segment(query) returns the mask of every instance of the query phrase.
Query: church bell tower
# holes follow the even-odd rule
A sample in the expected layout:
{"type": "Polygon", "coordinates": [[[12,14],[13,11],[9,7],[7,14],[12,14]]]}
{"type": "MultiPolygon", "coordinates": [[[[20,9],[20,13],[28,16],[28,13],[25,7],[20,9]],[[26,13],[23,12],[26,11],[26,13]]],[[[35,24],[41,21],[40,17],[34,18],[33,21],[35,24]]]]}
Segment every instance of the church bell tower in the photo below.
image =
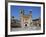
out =
{"type": "Polygon", "coordinates": [[[32,26],[32,11],[29,12],[29,15],[25,15],[24,13],[25,13],[23,9],[21,9],[20,12],[20,17],[21,23],[20,21],[21,25],[22,28],[29,27],[30,27],[31,24],[32,26]]]}

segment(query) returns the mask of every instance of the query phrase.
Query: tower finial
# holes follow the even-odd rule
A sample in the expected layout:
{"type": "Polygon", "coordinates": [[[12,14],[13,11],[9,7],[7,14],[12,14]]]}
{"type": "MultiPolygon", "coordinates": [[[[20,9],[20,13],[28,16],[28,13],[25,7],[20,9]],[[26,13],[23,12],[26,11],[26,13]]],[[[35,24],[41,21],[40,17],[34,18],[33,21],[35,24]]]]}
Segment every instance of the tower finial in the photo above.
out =
{"type": "Polygon", "coordinates": [[[31,15],[32,13],[32,11],[28,11],[30,12],[31,15]]]}
{"type": "Polygon", "coordinates": [[[20,13],[23,14],[24,14],[24,9],[20,9],[20,13]]]}

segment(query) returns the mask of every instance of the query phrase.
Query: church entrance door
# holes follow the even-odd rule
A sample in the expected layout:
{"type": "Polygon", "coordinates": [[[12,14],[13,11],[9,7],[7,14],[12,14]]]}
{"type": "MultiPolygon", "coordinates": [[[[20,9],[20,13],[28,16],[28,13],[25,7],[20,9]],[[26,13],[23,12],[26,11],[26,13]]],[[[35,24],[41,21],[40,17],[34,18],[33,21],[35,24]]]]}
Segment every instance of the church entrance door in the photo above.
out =
{"type": "Polygon", "coordinates": [[[25,24],[25,27],[27,27],[27,24],[25,24]]]}

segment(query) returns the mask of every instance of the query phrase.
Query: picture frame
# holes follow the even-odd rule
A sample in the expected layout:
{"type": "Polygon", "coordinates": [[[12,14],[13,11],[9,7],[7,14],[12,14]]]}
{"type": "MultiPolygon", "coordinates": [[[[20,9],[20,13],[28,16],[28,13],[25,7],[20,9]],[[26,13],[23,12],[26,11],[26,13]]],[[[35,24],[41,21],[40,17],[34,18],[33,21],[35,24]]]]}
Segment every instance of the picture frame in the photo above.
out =
{"type": "MultiPolygon", "coordinates": [[[[45,3],[44,2],[27,2],[27,1],[7,1],[5,2],[5,34],[6,36],[26,36],[26,35],[41,35],[41,34],[45,34],[45,3]],[[21,8],[22,5],[25,10],[24,6],[34,6],[35,8],[37,7],[42,7],[40,8],[41,10],[40,16],[41,18],[40,19],[41,19],[41,24],[40,25],[41,26],[40,28],[41,28],[41,31],[39,30],[38,31],[37,30],[35,31],[34,29],[33,31],[30,32],[30,31],[13,31],[13,32],[11,31],[12,30],[12,27],[15,27],[13,26],[11,27],[11,22],[10,21],[12,20],[10,19],[12,15],[12,13],[10,12],[11,4],[12,6],[16,6],[16,5],[19,6],[21,8]],[[34,4],[32,5],[32,4],[34,4]],[[35,7],[35,6],[37,6],[35,7]],[[10,16],[10,17],[9,17],[10,16]],[[10,21],[9,20],[10,20],[10,21]],[[36,31],[37,31],[37,32],[36,31]]],[[[22,25],[23,27],[25,26],[22,25]]],[[[15,7],[13,9],[14,9],[15,7]]],[[[21,30],[19,29],[19,30],[21,30]]],[[[14,14],[13,15],[14,15],[14,14]]],[[[16,15],[16,14],[15,14],[16,15]]],[[[22,21],[21,21],[22,22],[22,21]]]]}

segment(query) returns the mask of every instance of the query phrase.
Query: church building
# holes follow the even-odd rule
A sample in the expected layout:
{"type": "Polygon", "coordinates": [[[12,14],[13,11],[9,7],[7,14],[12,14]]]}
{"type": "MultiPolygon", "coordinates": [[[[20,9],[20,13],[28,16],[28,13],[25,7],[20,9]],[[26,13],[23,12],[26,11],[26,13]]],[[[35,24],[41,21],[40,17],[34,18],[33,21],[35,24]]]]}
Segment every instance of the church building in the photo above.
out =
{"type": "Polygon", "coordinates": [[[31,27],[29,26],[33,25],[32,20],[32,11],[29,11],[29,14],[25,14],[24,10],[22,10],[24,9],[20,10],[20,17],[21,23],[20,21],[21,25],[22,28],[27,27],[31,27]]]}
{"type": "Polygon", "coordinates": [[[19,17],[20,17],[19,21],[18,19],[13,19],[11,22],[11,27],[20,28],[20,27],[23,28],[34,26],[39,27],[41,26],[41,19],[40,18],[32,19],[32,11],[29,11],[29,14],[25,14],[25,12],[22,8],[20,11],[19,17]]]}

